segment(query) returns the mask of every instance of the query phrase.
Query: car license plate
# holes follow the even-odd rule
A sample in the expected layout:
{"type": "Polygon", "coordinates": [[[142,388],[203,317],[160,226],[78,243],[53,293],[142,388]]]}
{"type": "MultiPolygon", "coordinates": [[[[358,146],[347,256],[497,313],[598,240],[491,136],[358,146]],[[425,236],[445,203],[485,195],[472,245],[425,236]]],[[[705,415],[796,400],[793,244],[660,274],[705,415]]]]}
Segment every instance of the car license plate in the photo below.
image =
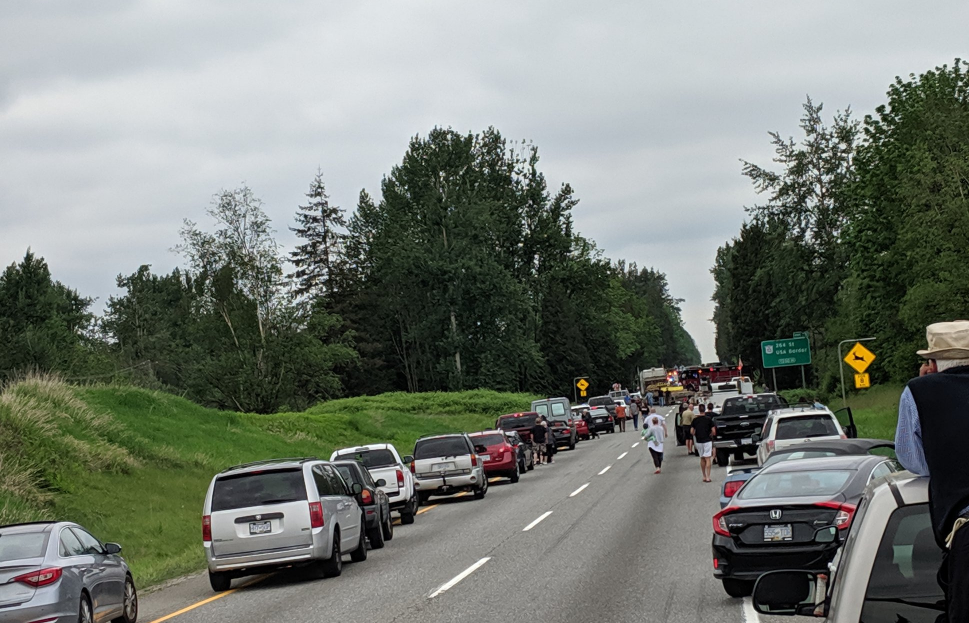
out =
{"type": "Polygon", "coordinates": [[[789,523],[784,525],[770,525],[764,526],[764,542],[791,541],[793,537],[792,532],[792,527],[789,523]]]}
{"type": "Polygon", "coordinates": [[[752,442],[753,444],[752,438],[744,438],[740,441],[742,445],[752,445],[752,442]]]}
{"type": "Polygon", "coordinates": [[[491,460],[491,456],[486,454],[480,456],[483,461],[489,461],[491,460]]]}
{"type": "Polygon", "coordinates": [[[253,522],[249,524],[249,529],[250,535],[255,535],[267,533],[271,532],[272,527],[271,525],[271,521],[263,521],[261,522],[253,522]]]}
{"type": "Polygon", "coordinates": [[[451,470],[454,468],[454,463],[439,463],[432,466],[432,470],[436,472],[441,472],[451,470]]]}

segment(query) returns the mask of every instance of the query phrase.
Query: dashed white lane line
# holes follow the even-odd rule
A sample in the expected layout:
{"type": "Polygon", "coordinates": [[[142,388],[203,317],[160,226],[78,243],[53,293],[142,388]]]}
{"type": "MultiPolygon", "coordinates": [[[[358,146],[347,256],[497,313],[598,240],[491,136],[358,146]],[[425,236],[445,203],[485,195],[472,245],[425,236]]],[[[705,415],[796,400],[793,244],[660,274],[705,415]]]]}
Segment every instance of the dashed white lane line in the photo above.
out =
{"type": "Polygon", "coordinates": [[[545,519],[552,514],[552,511],[547,511],[525,527],[522,531],[529,531],[545,519]]]}
{"type": "Polygon", "coordinates": [[[628,453],[629,452],[623,452],[618,458],[617,456],[617,460],[620,460],[624,458],[628,453]]]}
{"type": "Polygon", "coordinates": [[[452,588],[490,560],[490,557],[486,557],[481,559],[464,571],[446,583],[429,595],[429,599],[432,599],[452,588]]]}
{"type": "Polygon", "coordinates": [[[640,446],[640,442],[637,442],[632,445],[632,448],[636,448],[639,444],[640,446]]]}
{"type": "Polygon", "coordinates": [[[745,597],[742,601],[742,616],[744,623],[760,623],[759,615],[753,605],[751,597],[745,597]]]}
{"type": "Polygon", "coordinates": [[[602,475],[606,473],[612,466],[610,465],[606,467],[603,470],[598,473],[598,475],[602,475]]]}
{"type": "Polygon", "coordinates": [[[590,483],[586,483],[581,486],[570,494],[569,497],[574,497],[580,493],[589,486],[590,483]]]}

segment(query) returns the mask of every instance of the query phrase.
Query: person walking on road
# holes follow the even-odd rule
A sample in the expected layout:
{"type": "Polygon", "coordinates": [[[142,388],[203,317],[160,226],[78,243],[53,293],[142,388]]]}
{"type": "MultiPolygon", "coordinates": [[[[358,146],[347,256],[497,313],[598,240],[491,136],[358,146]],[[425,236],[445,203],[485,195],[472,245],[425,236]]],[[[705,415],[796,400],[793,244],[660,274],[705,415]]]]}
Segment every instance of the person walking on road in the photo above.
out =
{"type": "Polygon", "coordinates": [[[701,469],[704,482],[712,482],[711,478],[713,449],[712,437],[717,431],[712,419],[706,414],[705,406],[701,404],[698,408],[699,412],[692,420],[691,433],[695,440],[698,453],[700,457],[701,469]]]}
{"type": "Polygon", "coordinates": [[[546,459],[545,451],[546,447],[546,440],[549,433],[548,429],[540,415],[536,420],[532,428],[532,437],[534,444],[534,449],[537,455],[536,460],[536,464],[546,464],[546,459]]]}
{"type": "Polygon", "coordinates": [[[948,623],[969,623],[969,479],[967,475],[966,444],[969,439],[969,320],[931,324],[926,329],[928,348],[916,353],[927,361],[921,367],[919,377],[908,382],[899,401],[899,411],[895,442],[898,461],[911,472],[929,478],[929,506],[934,536],[943,552],[943,561],[937,577],[945,595],[948,623]]]}
{"type": "Polygon", "coordinates": [[[616,418],[618,422],[620,428],[620,432],[625,432],[626,428],[626,406],[623,404],[617,404],[616,409],[616,418]]]}
{"type": "Polygon", "coordinates": [[[599,435],[595,427],[594,420],[591,415],[590,410],[586,409],[582,411],[582,419],[586,424],[590,434],[590,438],[594,439],[598,439],[599,435]]]}
{"type": "Polygon", "coordinates": [[[641,436],[647,441],[647,447],[652,457],[655,468],[654,474],[660,474],[663,458],[664,446],[666,431],[665,423],[661,423],[658,415],[649,415],[648,420],[644,420],[644,428],[641,436]]]}
{"type": "Polygon", "coordinates": [[[685,399],[681,408],[680,423],[688,454],[691,455],[694,453],[694,446],[693,435],[691,431],[692,425],[695,415],[685,399]]]}
{"type": "Polygon", "coordinates": [[[628,405],[633,422],[634,430],[638,430],[639,427],[638,424],[640,412],[639,404],[636,400],[632,400],[628,405]]]}
{"type": "Polygon", "coordinates": [[[547,430],[545,451],[546,457],[546,463],[549,464],[553,463],[553,456],[556,452],[556,445],[554,435],[551,429],[551,427],[546,416],[542,416],[543,423],[547,430]]]}

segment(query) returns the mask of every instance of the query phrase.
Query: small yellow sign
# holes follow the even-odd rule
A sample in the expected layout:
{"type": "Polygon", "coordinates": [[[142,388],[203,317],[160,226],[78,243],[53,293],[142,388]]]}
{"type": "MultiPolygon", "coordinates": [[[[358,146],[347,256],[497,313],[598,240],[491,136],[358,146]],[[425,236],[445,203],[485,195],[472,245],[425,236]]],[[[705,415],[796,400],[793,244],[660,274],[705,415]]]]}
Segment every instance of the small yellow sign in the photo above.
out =
{"type": "Polygon", "coordinates": [[[856,342],[853,348],[845,356],[844,361],[859,374],[863,374],[866,370],[876,358],[875,354],[863,346],[860,342],[856,342]]]}
{"type": "Polygon", "coordinates": [[[869,374],[865,373],[860,374],[855,374],[855,385],[858,389],[870,387],[870,379],[869,374]]]}
{"type": "Polygon", "coordinates": [[[580,390],[580,395],[581,397],[585,397],[587,396],[587,392],[585,389],[581,389],[583,390],[580,390]]]}
{"type": "Polygon", "coordinates": [[[576,387],[581,391],[583,396],[585,395],[585,391],[588,389],[589,385],[588,381],[585,379],[581,379],[576,383],[576,387]]]}

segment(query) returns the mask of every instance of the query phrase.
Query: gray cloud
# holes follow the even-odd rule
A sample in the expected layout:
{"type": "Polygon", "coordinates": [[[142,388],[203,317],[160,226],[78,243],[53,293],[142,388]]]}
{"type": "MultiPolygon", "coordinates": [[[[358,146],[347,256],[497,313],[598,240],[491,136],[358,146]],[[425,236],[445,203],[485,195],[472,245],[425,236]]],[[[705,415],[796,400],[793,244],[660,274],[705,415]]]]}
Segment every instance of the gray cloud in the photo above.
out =
{"type": "Polygon", "coordinates": [[[714,359],[710,269],[717,247],[736,233],[755,195],[740,174],[739,157],[769,163],[768,129],[794,134],[802,101],[808,93],[832,110],[850,105],[860,114],[874,109],[895,75],[921,72],[961,54],[969,6],[955,1],[936,3],[929,9],[907,2],[722,3],[449,2],[289,3],[165,1],[77,3],[71,2],[5,2],[0,13],[0,263],[17,261],[29,245],[48,259],[57,278],[102,301],[114,292],[114,277],[147,262],[164,271],[179,263],[169,251],[183,217],[199,219],[213,192],[246,181],[265,202],[284,243],[293,243],[286,228],[317,166],[322,166],[334,201],[351,209],[361,187],[378,193],[380,178],[400,159],[410,137],[438,125],[474,132],[493,124],[509,138],[535,141],[551,184],[572,183],[582,201],[575,214],[576,226],[613,258],[623,258],[667,272],[674,295],[685,299],[684,318],[707,360],[714,359]]]}

